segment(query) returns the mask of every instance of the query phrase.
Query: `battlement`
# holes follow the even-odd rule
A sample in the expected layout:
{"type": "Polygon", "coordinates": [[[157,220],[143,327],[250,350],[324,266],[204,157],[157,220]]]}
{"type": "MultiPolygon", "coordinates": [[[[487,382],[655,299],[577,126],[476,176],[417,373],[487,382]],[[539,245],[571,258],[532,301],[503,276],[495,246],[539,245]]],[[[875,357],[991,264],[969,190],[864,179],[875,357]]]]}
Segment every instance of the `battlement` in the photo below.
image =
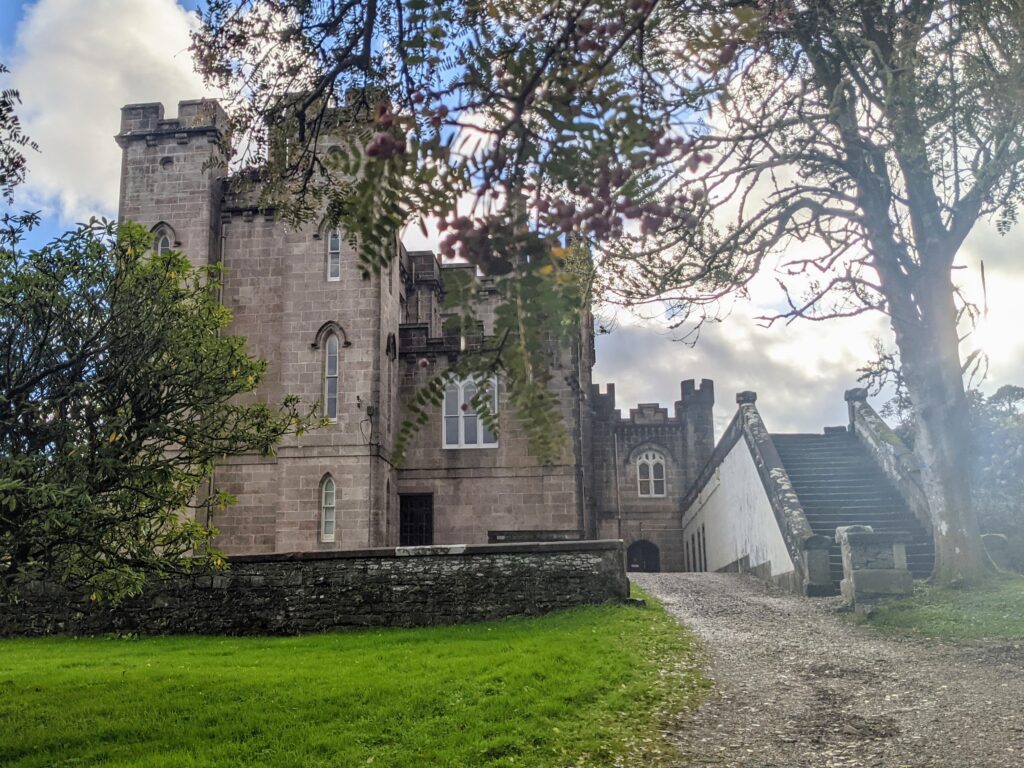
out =
{"type": "Polygon", "coordinates": [[[665,424],[674,420],[669,417],[667,409],[662,407],[657,403],[640,403],[637,407],[630,409],[629,420],[636,425],[665,424]]]}
{"type": "Polygon", "coordinates": [[[590,401],[595,412],[602,415],[606,420],[615,410],[615,383],[610,383],[606,385],[606,393],[601,393],[601,388],[599,384],[590,384],[590,401]]]}
{"type": "Polygon", "coordinates": [[[164,105],[158,102],[125,105],[121,111],[120,131],[116,139],[121,147],[132,141],[146,139],[149,144],[165,137],[173,137],[179,143],[186,143],[191,135],[200,134],[209,136],[212,141],[218,140],[227,126],[228,118],[226,113],[217,101],[209,99],[179,101],[177,117],[165,118],[164,105]]]}
{"type": "Polygon", "coordinates": [[[696,386],[695,380],[689,379],[681,382],[681,399],[678,404],[684,408],[697,405],[713,406],[715,401],[714,388],[714,382],[710,379],[702,379],[699,387],[696,386]]]}

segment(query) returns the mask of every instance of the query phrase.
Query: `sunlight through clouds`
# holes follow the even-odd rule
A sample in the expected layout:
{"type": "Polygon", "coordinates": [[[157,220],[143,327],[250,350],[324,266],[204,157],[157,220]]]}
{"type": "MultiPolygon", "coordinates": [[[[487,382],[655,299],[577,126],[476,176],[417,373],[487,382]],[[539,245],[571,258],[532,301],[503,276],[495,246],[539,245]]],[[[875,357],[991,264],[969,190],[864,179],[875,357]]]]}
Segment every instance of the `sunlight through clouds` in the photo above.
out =
{"type": "Polygon", "coordinates": [[[20,193],[22,206],[43,209],[45,214],[58,216],[62,227],[95,215],[115,216],[120,170],[120,151],[112,137],[118,132],[120,108],[126,103],[162,101],[173,116],[177,101],[209,95],[196,75],[187,49],[194,18],[172,0],[41,0],[27,7],[17,30],[10,64],[24,101],[22,117],[27,132],[40,144],[41,153],[30,158],[28,182],[20,193]]]}

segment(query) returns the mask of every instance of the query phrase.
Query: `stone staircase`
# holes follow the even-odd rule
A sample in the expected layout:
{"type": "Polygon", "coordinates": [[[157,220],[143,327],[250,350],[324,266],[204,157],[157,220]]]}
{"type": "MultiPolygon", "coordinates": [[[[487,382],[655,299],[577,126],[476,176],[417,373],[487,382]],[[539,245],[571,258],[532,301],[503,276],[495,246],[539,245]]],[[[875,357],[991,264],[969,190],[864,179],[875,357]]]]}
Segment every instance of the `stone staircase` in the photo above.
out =
{"type": "MultiPolygon", "coordinates": [[[[931,535],[912,513],[889,479],[874,462],[857,438],[842,428],[830,428],[823,434],[772,434],[771,438],[791,481],[813,532],[834,539],[836,527],[851,525],[870,525],[877,532],[903,532],[913,538],[906,546],[908,567],[915,579],[929,578],[934,562],[934,547],[931,535]]],[[[842,561],[839,546],[835,544],[830,551],[831,579],[837,584],[842,578],[842,561]]]]}

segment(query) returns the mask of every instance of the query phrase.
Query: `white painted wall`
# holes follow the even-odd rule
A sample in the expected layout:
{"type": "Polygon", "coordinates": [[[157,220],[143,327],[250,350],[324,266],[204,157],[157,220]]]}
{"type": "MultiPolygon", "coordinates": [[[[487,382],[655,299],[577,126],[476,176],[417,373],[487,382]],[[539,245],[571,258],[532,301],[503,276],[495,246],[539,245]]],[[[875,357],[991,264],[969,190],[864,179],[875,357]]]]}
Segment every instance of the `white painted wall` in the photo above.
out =
{"type": "Polygon", "coordinates": [[[745,440],[741,437],[719,465],[714,476],[705,486],[696,500],[683,515],[684,540],[688,541],[703,526],[706,539],[707,571],[717,571],[748,555],[751,568],[770,562],[772,578],[796,570],[745,440]]]}

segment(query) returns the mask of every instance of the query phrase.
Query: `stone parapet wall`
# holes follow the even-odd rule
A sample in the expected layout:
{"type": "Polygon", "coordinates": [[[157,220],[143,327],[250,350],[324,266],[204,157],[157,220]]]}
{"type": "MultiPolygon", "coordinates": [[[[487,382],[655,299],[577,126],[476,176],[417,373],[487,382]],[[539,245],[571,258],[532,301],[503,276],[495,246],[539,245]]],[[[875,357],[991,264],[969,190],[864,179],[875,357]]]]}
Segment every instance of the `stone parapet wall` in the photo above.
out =
{"type": "Polygon", "coordinates": [[[929,507],[922,480],[920,462],[916,455],[884,421],[867,402],[867,390],[863,388],[854,388],[846,391],[844,396],[848,405],[850,429],[866,448],[873,459],[893,483],[918,521],[930,532],[932,527],[929,507]]]}
{"type": "Polygon", "coordinates": [[[462,623],[544,613],[558,609],[624,599],[628,594],[622,541],[596,541],[404,548],[234,557],[227,571],[198,573],[151,583],[143,594],[115,606],[73,599],[60,588],[36,584],[26,590],[20,603],[0,603],[0,637],[60,634],[83,635],[111,633],[174,634],[289,634],[371,627],[406,627],[462,623]]]}

